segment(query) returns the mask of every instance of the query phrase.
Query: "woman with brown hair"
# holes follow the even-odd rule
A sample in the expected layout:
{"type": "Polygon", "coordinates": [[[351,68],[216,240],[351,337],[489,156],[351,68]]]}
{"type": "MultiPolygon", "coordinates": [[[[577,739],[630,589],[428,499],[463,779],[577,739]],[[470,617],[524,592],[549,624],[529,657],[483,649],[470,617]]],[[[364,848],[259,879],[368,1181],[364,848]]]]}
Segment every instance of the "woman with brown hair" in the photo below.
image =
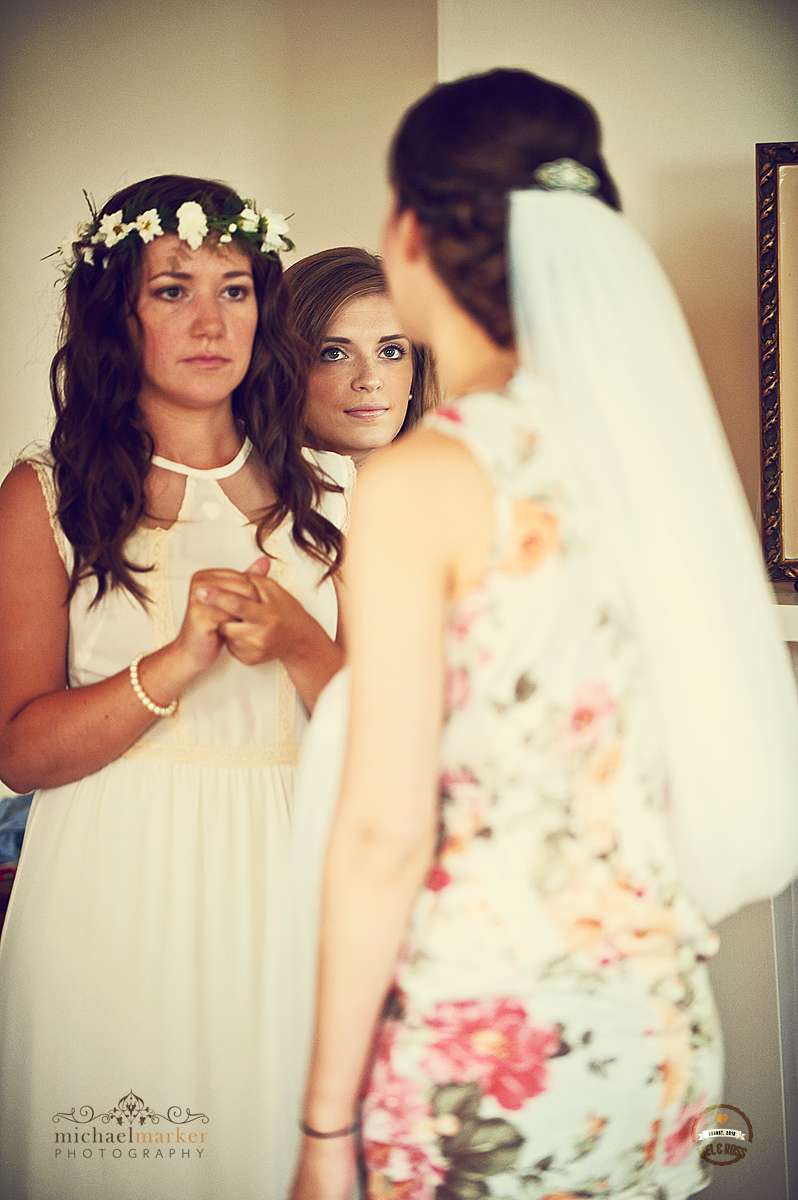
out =
{"type": "Polygon", "coordinates": [[[304,414],[307,444],[351,456],[358,468],[370,453],[416,425],[424,413],[437,405],[439,397],[431,352],[405,337],[389,297],[380,258],[356,247],[336,247],[312,255],[288,267],[283,278],[291,296],[294,326],[307,347],[309,367],[304,414]]]}
{"type": "Polygon", "coordinates": [[[224,183],[161,175],[122,190],[68,238],[62,335],[51,373],[56,420],[49,453],[16,466],[0,490],[0,771],[18,792],[37,788],[0,950],[1,1130],[3,1193],[9,1200],[79,1197],[259,1198],[275,1105],[279,1105],[272,1013],[278,987],[271,970],[280,927],[281,878],[299,745],[317,694],[340,664],[334,579],[352,465],[335,455],[302,451],[300,350],[290,330],[278,251],[290,247],[283,218],[257,210],[224,183]]]}
{"type": "MultiPolygon", "coordinates": [[[[704,1110],[721,1101],[722,1050],[705,964],[718,945],[710,923],[787,883],[798,867],[798,711],[746,507],[684,321],[654,256],[619,211],[617,192],[601,155],[598,118],[580,96],[526,72],[500,70],[438,86],[404,115],[389,157],[394,202],[382,243],[392,299],[407,335],[432,346],[451,405],[367,464],[359,480],[347,561],[347,645],[352,668],[348,739],[324,882],[315,1043],[301,1121],[304,1138],[293,1200],[349,1200],[359,1140],[366,1191],[375,1200],[687,1197],[709,1182],[691,1131],[704,1110]]],[[[321,699],[310,737],[336,718],[332,684],[321,699]]]]}

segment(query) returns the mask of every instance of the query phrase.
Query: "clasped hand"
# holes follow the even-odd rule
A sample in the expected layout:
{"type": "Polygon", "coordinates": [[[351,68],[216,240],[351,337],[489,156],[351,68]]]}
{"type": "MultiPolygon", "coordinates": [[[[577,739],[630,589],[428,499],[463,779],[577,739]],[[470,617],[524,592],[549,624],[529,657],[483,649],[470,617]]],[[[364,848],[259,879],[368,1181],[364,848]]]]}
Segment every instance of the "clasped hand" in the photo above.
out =
{"type": "Polygon", "coordinates": [[[226,569],[216,569],[199,572],[192,578],[191,595],[205,610],[215,624],[215,631],[233,656],[247,666],[288,657],[293,653],[306,625],[312,619],[297,599],[268,577],[269,558],[260,558],[244,573],[226,569]]]}

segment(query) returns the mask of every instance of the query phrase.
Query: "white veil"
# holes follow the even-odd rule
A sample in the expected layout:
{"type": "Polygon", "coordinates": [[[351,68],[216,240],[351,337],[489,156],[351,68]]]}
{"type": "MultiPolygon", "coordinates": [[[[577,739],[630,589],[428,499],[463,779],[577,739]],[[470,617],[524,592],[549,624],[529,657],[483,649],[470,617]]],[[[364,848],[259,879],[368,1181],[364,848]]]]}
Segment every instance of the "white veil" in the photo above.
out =
{"type": "Polygon", "coordinates": [[[550,385],[551,395],[585,470],[636,613],[656,691],[669,759],[673,840],[684,883],[710,920],[716,921],[749,902],[780,891],[798,871],[798,706],[793,678],[779,633],[749,512],[692,341],[675,297],[651,250],[625,218],[588,194],[534,189],[511,194],[510,255],[516,329],[523,365],[550,385]]]}

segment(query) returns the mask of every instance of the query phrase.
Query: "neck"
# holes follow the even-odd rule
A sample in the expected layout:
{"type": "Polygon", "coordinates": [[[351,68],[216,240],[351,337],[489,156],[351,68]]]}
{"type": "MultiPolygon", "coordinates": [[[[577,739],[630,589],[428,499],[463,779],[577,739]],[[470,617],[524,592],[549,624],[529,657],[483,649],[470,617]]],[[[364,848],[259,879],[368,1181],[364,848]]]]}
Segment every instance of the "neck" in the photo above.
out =
{"type": "Polygon", "coordinates": [[[151,411],[145,403],[141,405],[147,429],[153,438],[155,454],[174,462],[197,469],[212,469],[223,466],[232,461],[242,445],[243,434],[233,418],[231,409],[193,412],[187,412],[183,409],[174,413],[159,406],[157,412],[151,411]]]}
{"type": "Polygon", "coordinates": [[[515,346],[503,347],[496,344],[477,321],[455,303],[440,309],[433,323],[429,339],[435,353],[443,390],[450,399],[476,392],[498,390],[506,386],[518,368],[519,361],[515,346]]]}
{"type": "Polygon", "coordinates": [[[350,452],[349,455],[352,459],[356,470],[360,470],[359,469],[374,451],[373,447],[365,450],[355,451],[350,452]]]}

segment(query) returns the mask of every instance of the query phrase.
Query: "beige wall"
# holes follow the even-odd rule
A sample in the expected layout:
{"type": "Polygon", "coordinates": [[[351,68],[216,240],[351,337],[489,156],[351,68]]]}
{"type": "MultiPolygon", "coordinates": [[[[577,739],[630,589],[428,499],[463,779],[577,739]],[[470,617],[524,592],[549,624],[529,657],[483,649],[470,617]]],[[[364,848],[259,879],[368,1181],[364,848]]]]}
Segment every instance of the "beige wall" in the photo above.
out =
{"type": "Polygon", "coordinates": [[[525,67],[576,89],[594,103],[604,124],[608,162],[617,178],[628,214],[653,244],[679,294],[703,360],[749,498],[754,505],[758,484],[758,352],[756,306],[755,143],[798,140],[798,13],[792,0],[539,0],[439,0],[439,70],[442,80],[497,65],[525,67]]]}
{"type": "Polygon", "coordinates": [[[264,207],[295,214],[291,227],[298,251],[286,261],[328,245],[354,242],[376,248],[386,197],[382,165],[387,138],[406,104],[434,82],[436,69],[436,9],[434,0],[393,0],[390,13],[363,0],[242,0],[234,6],[201,0],[5,0],[0,55],[0,162],[0,327],[3,331],[4,374],[0,408],[0,477],[29,440],[46,436],[49,418],[47,370],[55,346],[57,298],[52,261],[42,262],[84,214],[83,187],[100,203],[121,186],[152,174],[171,171],[225,178],[264,207]]]}

